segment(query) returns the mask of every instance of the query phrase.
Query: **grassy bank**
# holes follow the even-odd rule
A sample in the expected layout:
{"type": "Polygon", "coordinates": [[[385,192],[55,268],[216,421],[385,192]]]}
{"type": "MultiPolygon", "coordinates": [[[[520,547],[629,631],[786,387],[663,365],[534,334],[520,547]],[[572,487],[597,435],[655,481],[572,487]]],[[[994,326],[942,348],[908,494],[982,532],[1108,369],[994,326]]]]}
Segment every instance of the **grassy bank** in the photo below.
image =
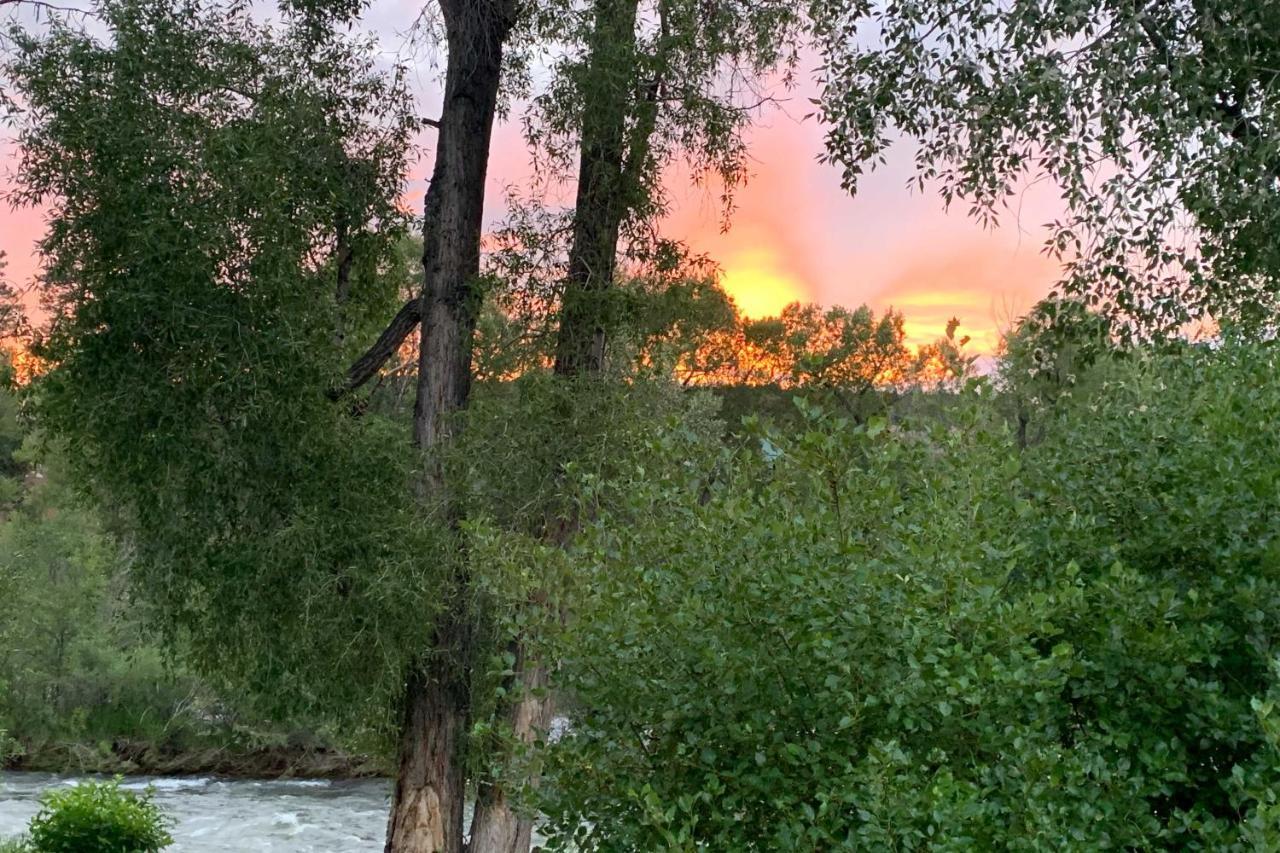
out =
{"type": "Polygon", "coordinates": [[[45,743],[36,749],[11,756],[4,769],[65,774],[150,775],[165,776],[212,775],[239,778],[307,778],[340,779],[372,777],[385,774],[385,768],[371,759],[322,745],[281,744],[242,748],[215,746],[179,748],[168,745],[119,738],[111,743],[45,743]]]}

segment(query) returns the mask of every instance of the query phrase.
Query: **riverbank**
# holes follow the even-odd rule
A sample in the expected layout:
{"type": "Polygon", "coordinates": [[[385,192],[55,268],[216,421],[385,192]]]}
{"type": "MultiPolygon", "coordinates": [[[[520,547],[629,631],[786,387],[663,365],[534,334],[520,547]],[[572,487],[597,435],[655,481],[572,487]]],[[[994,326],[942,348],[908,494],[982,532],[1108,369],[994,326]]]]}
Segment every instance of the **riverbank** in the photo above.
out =
{"type": "Polygon", "coordinates": [[[385,775],[385,768],[371,758],[321,746],[272,745],[247,749],[213,747],[180,749],[119,738],[111,743],[51,743],[30,747],[6,759],[3,770],[60,774],[91,774],[165,776],[213,776],[242,779],[370,779],[385,775]]]}

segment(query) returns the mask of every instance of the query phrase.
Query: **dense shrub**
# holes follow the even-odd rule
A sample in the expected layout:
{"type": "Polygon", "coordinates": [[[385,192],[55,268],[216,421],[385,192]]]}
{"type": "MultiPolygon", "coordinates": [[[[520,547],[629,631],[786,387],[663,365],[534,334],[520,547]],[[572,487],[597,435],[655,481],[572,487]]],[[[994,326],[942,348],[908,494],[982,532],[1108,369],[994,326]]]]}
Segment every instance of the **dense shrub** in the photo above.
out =
{"type": "Polygon", "coordinates": [[[48,792],[41,798],[42,808],[29,825],[30,846],[34,853],[152,853],[170,845],[172,840],[167,831],[168,820],[149,798],[120,788],[118,782],[87,783],[48,792]]]}
{"type": "Polygon", "coordinates": [[[1041,443],[1023,453],[984,389],[940,422],[856,427],[811,409],[788,437],[762,431],[736,453],[689,453],[685,479],[652,483],[641,473],[617,486],[631,502],[593,528],[579,557],[584,578],[563,653],[576,710],[571,731],[547,756],[551,773],[543,799],[554,844],[593,850],[694,850],[929,849],[934,850],[1277,849],[1276,642],[1280,624],[1280,528],[1280,437],[1271,429],[1280,408],[1274,349],[1230,347],[1105,364],[1096,397],[1080,396],[1060,408],[1041,443]]]}

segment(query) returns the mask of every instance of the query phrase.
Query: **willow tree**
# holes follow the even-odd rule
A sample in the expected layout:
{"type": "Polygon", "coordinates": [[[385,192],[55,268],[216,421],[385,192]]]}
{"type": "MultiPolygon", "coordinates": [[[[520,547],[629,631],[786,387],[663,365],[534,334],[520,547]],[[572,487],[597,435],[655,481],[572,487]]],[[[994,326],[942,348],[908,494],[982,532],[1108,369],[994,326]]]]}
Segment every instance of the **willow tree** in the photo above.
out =
{"type": "Polygon", "coordinates": [[[1273,323],[1280,280],[1280,126],[1280,5],[1247,0],[1150,2],[1101,0],[957,4],[928,0],[913,4],[817,3],[815,12],[825,60],[820,112],[829,123],[828,157],[843,166],[845,181],[851,187],[892,141],[904,138],[916,144],[920,181],[937,184],[948,201],[963,199],[980,218],[995,217],[1025,181],[1047,178],[1060,190],[1063,215],[1050,225],[1047,249],[1067,262],[1065,289],[1095,310],[1125,319],[1128,331],[1146,335],[1175,329],[1188,320],[1210,317],[1255,327],[1273,323]]]}
{"type": "MultiPolygon", "coordinates": [[[[376,70],[369,45],[335,37],[328,24],[353,4],[304,4],[296,26],[256,25],[243,7],[220,8],[189,0],[121,0],[98,8],[108,39],[56,21],[39,36],[17,33],[9,71],[23,102],[19,201],[50,206],[44,289],[53,317],[39,350],[54,366],[35,391],[37,412],[52,434],[65,441],[85,483],[117,509],[137,552],[136,590],[162,627],[207,671],[245,685],[280,708],[319,707],[347,721],[379,720],[399,704],[399,769],[387,840],[388,851],[459,851],[464,849],[462,739],[468,727],[471,617],[466,561],[456,529],[457,511],[438,459],[456,414],[468,402],[485,176],[505,44],[519,15],[515,2],[440,2],[448,59],[433,173],[426,201],[423,285],[411,318],[422,327],[413,427],[335,402],[363,366],[378,363],[378,346],[344,367],[394,309],[398,284],[385,273],[406,219],[398,205],[414,120],[401,82],[376,70]]],[[[404,309],[378,340],[398,333],[404,309]]]]}

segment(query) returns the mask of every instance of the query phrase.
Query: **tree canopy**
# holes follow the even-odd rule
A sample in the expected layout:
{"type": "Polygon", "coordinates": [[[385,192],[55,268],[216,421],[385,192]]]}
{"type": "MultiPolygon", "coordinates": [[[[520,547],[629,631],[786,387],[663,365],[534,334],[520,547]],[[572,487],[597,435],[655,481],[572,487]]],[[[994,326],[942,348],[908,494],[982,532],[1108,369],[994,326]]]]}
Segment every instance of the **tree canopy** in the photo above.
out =
{"type": "Polygon", "coordinates": [[[915,144],[919,184],[938,187],[947,201],[963,201],[983,221],[1009,214],[1009,202],[1033,179],[1048,178],[1059,191],[1065,213],[1050,225],[1047,249],[1067,263],[1064,286],[1096,309],[1126,319],[1129,331],[1141,334],[1173,331],[1189,320],[1207,317],[1259,327],[1273,321],[1280,257],[1274,237],[1280,219],[1280,7],[1246,0],[1219,2],[1117,2],[1106,0],[960,4],[931,0],[921,3],[818,3],[814,14],[823,55],[819,114],[828,124],[828,159],[840,165],[849,188],[900,137],[915,144]]]}
{"type": "Polygon", "coordinates": [[[375,417],[355,419],[326,399],[347,355],[337,330],[356,328],[391,305],[395,287],[378,274],[403,219],[398,203],[409,121],[401,85],[375,70],[364,45],[296,28],[278,32],[254,22],[246,10],[140,0],[103,6],[109,41],[57,22],[39,37],[22,35],[9,71],[30,114],[22,132],[19,200],[49,205],[51,227],[41,246],[47,265],[44,291],[53,319],[36,352],[56,365],[34,392],[34,411],[50,433],[66,440],[69,459],[100,499],[114,508],[137,554],[133,586],[173,637],[182,639],[211,670],[249,682],[285,707],[314,704],[356,713],[398,685],[404,659],[422,640],[422,614],[433,606],[432,535],[403,495],[413,462],[404,451],[404,427],[375,417]]]}

